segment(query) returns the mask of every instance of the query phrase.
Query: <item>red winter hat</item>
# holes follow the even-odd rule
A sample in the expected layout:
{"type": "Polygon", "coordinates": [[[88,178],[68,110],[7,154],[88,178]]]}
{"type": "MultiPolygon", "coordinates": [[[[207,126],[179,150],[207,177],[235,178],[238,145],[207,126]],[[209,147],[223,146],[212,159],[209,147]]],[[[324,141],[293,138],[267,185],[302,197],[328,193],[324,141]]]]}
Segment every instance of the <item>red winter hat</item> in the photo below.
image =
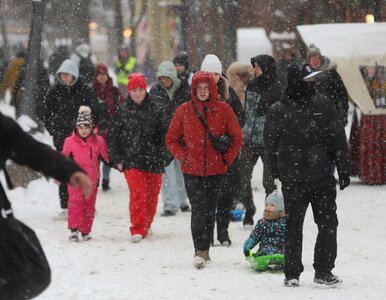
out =
{"type": "Polygon", "coordinates": [[[100,64],[98,64],[95,69],[95,77],[100,74],[107,74],[108,76],[108,69],[106,65],[102,63],[100,64]]]}
{"type": "Polygon", "coordinates": [[[141,88],[146,90],[146,81],[144,75],[140,73],[132,73],[128,75],[128,91],[129,93],[133,90],[137,88],[141,88]]]}

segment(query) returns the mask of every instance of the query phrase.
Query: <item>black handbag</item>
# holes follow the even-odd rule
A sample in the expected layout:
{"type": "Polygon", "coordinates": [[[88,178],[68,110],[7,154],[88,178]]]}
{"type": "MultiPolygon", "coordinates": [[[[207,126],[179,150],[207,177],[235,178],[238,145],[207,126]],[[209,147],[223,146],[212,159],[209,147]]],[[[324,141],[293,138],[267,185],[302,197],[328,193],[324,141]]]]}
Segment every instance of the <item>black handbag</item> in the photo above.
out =
{"type": "MultiPolygon", "coordinates": [[[[38,295],[47,288],[51,280],[51,271],[47,260],[40,243],[34,231],[14,217],[12,209],[3,187],[0,182],[0,299],[14,300],[23,299],[32,299],[38,295]]],[[[9,178],[6,174],[7,182],[9,178]]]]}
{"type": "Polygon", "coordinates": [[[214,136],[212,132],[209,129],[206,122],[197,109],[194,103],[192,102],[193,107],[196,114],[202,124],[210,139],[214,149],[220,153],[220,154],[224,154],[230,147],[232,145],[232,141],[229,135],[227,134],[226,133],[218,137],[214,136]]]}

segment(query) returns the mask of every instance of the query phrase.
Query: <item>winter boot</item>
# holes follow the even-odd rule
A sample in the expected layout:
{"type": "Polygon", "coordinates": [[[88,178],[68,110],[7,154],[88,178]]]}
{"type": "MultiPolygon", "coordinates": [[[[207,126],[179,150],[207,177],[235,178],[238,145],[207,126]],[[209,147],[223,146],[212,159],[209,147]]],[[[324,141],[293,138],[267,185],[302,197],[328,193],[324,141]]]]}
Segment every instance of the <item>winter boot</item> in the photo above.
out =
{"type": "Polygon", "coordinates": [[[92,237],[88,234],[86,234],[82,233],[81,236],[82,236],[82,240],[84,241],[88,241],[92,239],[92,237]]]}
{"type": "Polygon", "coordinates": [[[217,237],[218,241],[220,242],[221,246],[230,247],[231,245],[232,244],[227,230],[220,230],[222,231],[218,232],[217,237]]]}
{"type": "Polygon", "coordinates": [[[109,185],[109,179],[103,179],[102,182],[102,189],[103,191],[107,191],[111,189],[109,185]]]}
{"type": "Polygon", "coordinates": [[[199,250],[197,251],[196,251],[193,262],[193,266],[198,269],[203,268],[207,265],[206,264],[210,262],[209,251],[207,250],[199,250]]]}
{"type": "Polygon", "coordinates": [[[69,240],[73,242],[79,242],[79,233],[77,229],[71,229],[71,233],[69,237],[69,240]]]}
{"type": "Polygon", "coordinates": [[[284,286],[287,287],[299,287],[299,277],[295,278],[294,276],[294,278],[290,277],[286,277],[284,281],[284,286]]]}
{"type": "Polygon", "coordinates": [[[246,206],[246,210],[245,215],[243,221],[243,225],[246,226],[254,226],[254,222],[253,217],[256,211],[256,209],[255,207],[250,205],[251,206],[246,206]]]}
{"type": "Polygon", "coordinates": [[[190,212],[191,210],[190,206],[189,205],[185,205],[187,206],[180,207],[180,210],[183,212],[190,212]]]}
{"type": "Polygon", "coordinates": [[[173,216],[177,214],[169,210],[165,210],[165,211],[161,213],[161,216],[166,217],[173,216]]]}
{"type": "Polygon", "coordinates": [[[315,272],[314,283],[328,285],[334,285],[342,283],[342,279],[341,281],[338,276],[334,275],[333,273],[329,271],[324,271],[326,272],[315,272]]]}
{"type": "Polygon", "coordinates": [[[143,240],[143,236],[140,234],[134,234],[133,236],[132,234],[131,241],[133,243],[138,243],[142,241],[143,240]]]}

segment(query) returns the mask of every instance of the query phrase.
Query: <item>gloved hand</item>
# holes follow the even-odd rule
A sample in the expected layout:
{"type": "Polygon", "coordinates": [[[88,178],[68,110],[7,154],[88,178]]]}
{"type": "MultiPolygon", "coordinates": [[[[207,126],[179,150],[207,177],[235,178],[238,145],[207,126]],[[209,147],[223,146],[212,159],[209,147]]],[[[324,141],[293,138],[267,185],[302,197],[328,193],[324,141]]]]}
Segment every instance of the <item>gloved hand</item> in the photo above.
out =
{"type": "Polygon", "coordinates": [[[253,239],[249,237],[245,242],[243,247],[243,251],[245,256],[249,256],[249,251],[253,249],[256,245],[256,243],[253,239]]]}
{"type": "Polygon", "coordinates": [[[344,190],[348,185],[349,187],[350,181],[350,179],[348,175],[343,175],[345,176],[339,176],[339,182],[340,190],[344,190]]]}

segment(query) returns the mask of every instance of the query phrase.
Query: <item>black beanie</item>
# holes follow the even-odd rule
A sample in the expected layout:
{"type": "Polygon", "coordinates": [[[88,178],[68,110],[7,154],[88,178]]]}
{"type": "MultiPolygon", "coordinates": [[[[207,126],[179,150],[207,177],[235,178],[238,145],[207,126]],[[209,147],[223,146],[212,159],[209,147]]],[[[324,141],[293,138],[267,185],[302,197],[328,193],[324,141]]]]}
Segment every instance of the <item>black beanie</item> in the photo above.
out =
{"type": "Polygon", "coordinates": [[[187,71],[188,67],[189,69],[189,57],[186,51],[180,51],[175,57],[173,61],[174,65],[177,63],[183,65],[187,71]]]}

